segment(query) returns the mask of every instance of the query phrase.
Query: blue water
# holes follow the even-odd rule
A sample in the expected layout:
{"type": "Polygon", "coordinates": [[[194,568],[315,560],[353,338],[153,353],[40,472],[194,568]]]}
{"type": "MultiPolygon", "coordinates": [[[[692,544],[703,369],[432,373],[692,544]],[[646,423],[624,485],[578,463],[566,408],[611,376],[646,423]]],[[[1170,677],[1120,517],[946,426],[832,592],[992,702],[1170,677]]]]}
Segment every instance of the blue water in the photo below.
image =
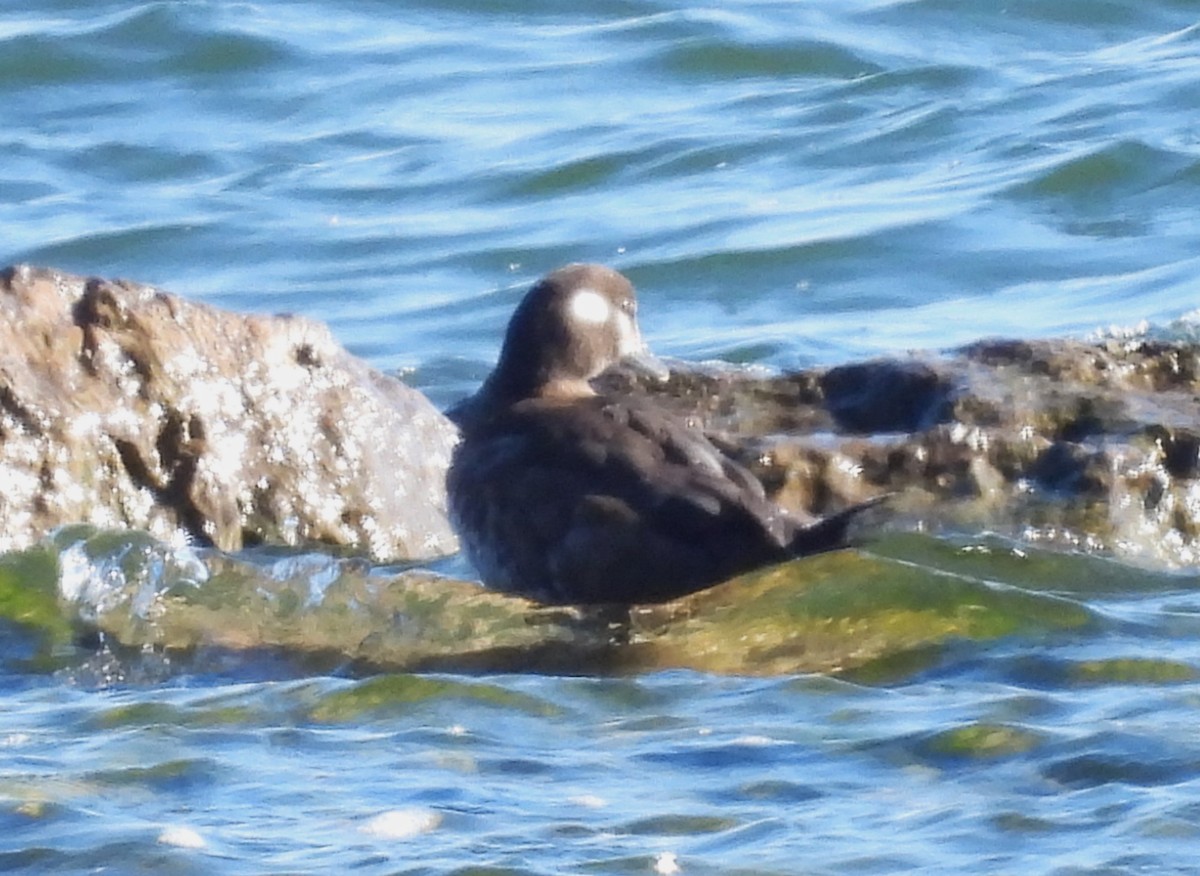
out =
{"type": "MultiPolygon", "coordinates": [[[[600,260],[626,271],[641,289],[644,332],[660,354],[789,368],[916,348],[944,348],[987,335],[1037,336],[1135,330],[1193,333],[1200,314],[1200,115],[1200,7],[1188,0],[737,2],[702,8],[661,0],[571,4],[498,2],[119,3],[30,0],[0,8],[0,259],[135,279],[235,310],[300,312],[329,322],[346,347],[447,403],[473,389],[493,361],[505,318],[529,281],[565,261],[600,260]]],[[[1192,872],[1200,823],[1200,657],[1194,575],[1172,585],[1128,567],[1125,589],[1067,594],[1095,618],[1082,629],[953,644],[888,677],[729,678],[697,673],[655,673],[613,680],[544,676],[340,678],[262,662],[134,679],[96,663],[55,672],[13,667],[0,676],[0,867],[31,872],[593,873],[1192,872]],[[368,701],[381,683],[380,705],[332,709],[342,695],[368,701]]]]}

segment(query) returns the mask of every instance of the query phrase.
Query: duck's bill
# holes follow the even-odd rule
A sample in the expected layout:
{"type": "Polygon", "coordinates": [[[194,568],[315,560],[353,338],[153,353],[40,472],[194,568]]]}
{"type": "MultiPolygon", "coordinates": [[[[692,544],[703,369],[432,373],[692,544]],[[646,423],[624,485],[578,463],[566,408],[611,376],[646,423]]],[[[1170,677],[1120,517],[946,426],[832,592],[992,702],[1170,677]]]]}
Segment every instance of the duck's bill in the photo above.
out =
{"type": "Polygon", "coordinates": [[[639,375],[659,381],[666,381],[670,375],[670,370],[664,362],[646,350],[642,350],[623,356],[618,364],[639,375]]]}

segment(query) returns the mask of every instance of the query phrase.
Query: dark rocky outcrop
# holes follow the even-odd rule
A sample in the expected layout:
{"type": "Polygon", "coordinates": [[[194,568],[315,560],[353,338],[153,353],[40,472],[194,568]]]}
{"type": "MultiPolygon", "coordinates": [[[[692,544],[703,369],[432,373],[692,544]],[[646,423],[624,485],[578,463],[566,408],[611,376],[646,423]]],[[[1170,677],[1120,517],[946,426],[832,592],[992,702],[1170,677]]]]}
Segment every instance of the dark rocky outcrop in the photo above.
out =
{"type": "Polygon", "coordinates": [[[782,504],[821,512],[888,491],[899,493],[891,504],[904,522],[922,528],[985,529],[1035,542],[1100,551],[1169,568],[1200,567],[1200,345],[1143,339],[983,341],[945,355],[878,360],[830,369],[774,376],[679,367],[665,386],[654,387],[622,373],[606,379],[631,391],[651,392],[716,433],[757,472],[782,504]]]}
{"type": "Polygon", "coordinates": [[[454,427],[419,393],[369,368],[335,343],[326,327],[303,318],[238,315],[182,299],[148,286],[79,277],[44,269],[17,267],[0,272],[0,552],[28,545],[58,525],[74,521],[139,528],[168,539],[182,531],[196,541],[231,551],[253,543],[347,545],[381,559],[426,558],[457,549],[444,512],[444,473],[455,437],[454,427]]]}

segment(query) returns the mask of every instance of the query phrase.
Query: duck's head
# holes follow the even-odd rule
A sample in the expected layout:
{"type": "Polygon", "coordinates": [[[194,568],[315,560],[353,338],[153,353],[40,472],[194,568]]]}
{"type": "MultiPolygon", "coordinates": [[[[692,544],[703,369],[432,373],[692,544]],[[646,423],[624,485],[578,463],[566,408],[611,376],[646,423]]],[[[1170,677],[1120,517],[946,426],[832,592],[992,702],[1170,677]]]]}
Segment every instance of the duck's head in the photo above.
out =
{"type": "Polygon", "coordinates": [[[568,397],[594,394],[588,382],[613,364],[624,363],[662,378],[667,369],[647,351],[638,327],[636,295],[632,284],[619,272],[596,264],[574,264],[558,269],[539,280],[525,296],[510,321],[496,369],[489,380],[491,390],[511,399],[534,397],[568,397]]]}

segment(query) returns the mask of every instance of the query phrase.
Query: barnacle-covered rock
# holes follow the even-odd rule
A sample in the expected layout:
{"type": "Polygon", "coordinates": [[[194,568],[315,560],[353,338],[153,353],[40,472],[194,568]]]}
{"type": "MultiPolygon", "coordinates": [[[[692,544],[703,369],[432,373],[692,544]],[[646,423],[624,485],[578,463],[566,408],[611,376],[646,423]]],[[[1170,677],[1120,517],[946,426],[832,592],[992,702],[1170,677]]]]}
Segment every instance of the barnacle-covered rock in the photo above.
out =
{"type": "Polygon", "coordinates": [[[254,543],[322,543],[350,547],[380,559],[425,558],[454,551],[457,544],[444,516],[444,474],[456,434],[452,425],[421,394],[368,367],[337,344],[324,325],[299,317],[241,315],[185,300],[147,285],[87,278],[24,266],[0,272],[0,552],[25,547],[58,525],[77,522],[136,528],[170,539],[181,532],[193,541],[231,551],[254,543]]]}

